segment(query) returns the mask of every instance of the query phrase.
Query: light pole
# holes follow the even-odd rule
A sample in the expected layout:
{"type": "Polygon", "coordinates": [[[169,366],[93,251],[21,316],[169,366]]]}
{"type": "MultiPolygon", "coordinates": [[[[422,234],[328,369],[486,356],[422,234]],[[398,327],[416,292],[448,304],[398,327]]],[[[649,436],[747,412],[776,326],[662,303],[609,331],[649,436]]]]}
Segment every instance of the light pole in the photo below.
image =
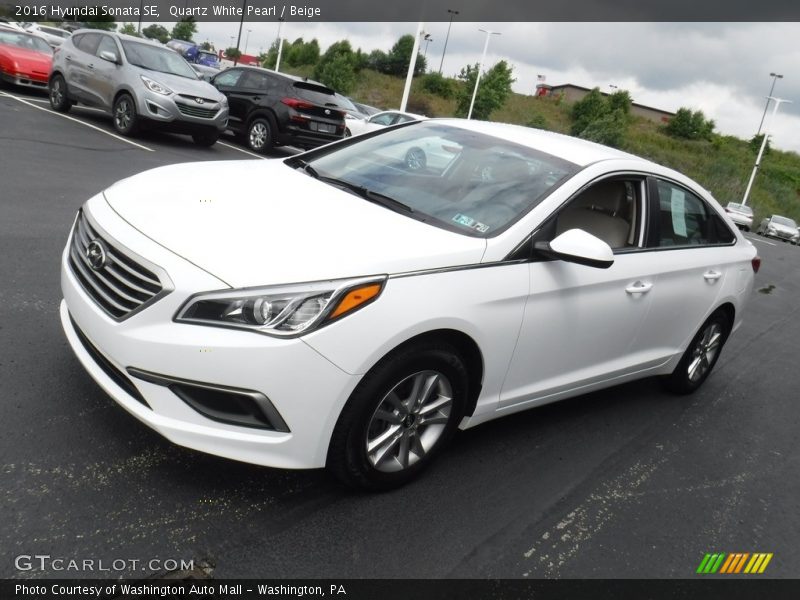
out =
{"type": "Polygon", "coordinates": [[[460,11],[448,9],[446,11],[450,14],[450,18],[447,33],[440,64],[439,73],[441,76],[443,65],[443,63],[447,47],[447,45],[454,16],[458,15],[460,11]]]}
{"type": "Polygon", "coordinates": [[[279,70],[282,52],[283,40],[281,36],[281,29],[285,19],[281,18],[279,20],[278,32],[277,36],[278,42],[278,52],[276,60],[275,71],[278,72],[279,70]]]}
{"type": "Polygon", "coordinates": [[[613,84],[609,84],[609,88],[611,88],[613,90],[617,90],[618,88],[618,86],[613,84]]]}
{"type": "MultiPolygon", "coordinates": [[[[243,0],[243,5],[242,12],[236,45],[237,55],[239,50],[240,45],[243,26],[244,19],[247,9],[248,0],[243,0]]],[[[234,66],[238,65],[238,55],[234,60],[234,66]]]]}
{"type": "Polygon", "coordinates": [[[791,103],[791,101],[769,96],[766,101],[773,100],[774,102],[774,108],[767,125],[764,130],[764,136],[757,156],[756,161],[742,201],[743,206],[747,204],[748,197],[750,192],[757,172],[760,166],[760,162],[769,136],[769,127],[772,123],[781,103],[791,103]]]}
{"type": "Polygon", "coordinates": [[[423,39],[426,42],[425,47],[423,54],[423,58],[426,59],[427,51],[428,46],[430,42],[434,41],[432,38],[430,33],[425,33],[423,39]]]}
{"type": "Polygon", "coordinates": [[[486,33],[486,39],[481,60],[478,66],[478,70],[474,89],[467,117],[468,121],[470,119],[472,114],[481,77],[481,73],[486,56],[490,37],[492,35],[501,35],[501,33],[489,30],[479,29],[479,31],[486,33]]]}
{"type": "Polygon", "coordinates": [[[249,36],[252,31],[252,29],[249,29],[248,28],[246,37],[244,54],[246,55],[247,53],[249,42],[249,36]]]}
{"type": "Polygon", "coordinates": [[[400,107],[400,111],[406,111],[407,102],[409,97],[413,76],[418,55],[419,43],[423,33],[424,23],[419,21],[414,40],[414,42],[410,59],[400,107]]]}
{"type": "Polygon", "coordinates": [[[769,104],[769,100],[772,96],[774,91],[775,84],[777,79],[783,78],[783,75],[772,72],[771,71],[770,75],[773,79],[770,90],[762,117],[761,121],[759,125],[758,131],[756,135],[760,135],[769,104]]]}

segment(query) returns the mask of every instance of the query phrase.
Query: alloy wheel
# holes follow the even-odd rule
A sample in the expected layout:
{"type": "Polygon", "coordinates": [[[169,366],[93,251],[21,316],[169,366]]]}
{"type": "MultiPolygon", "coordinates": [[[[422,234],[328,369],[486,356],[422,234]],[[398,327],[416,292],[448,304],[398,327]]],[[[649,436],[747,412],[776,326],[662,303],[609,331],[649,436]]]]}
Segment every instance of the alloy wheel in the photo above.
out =
{"type": "Polygon", "coordinates": [[[250,130],[249,136],[251,149],[260,149],[264,147],[267,141],[269,135],[269,131],[267,125],[260,121],[255,123],[254,123],[250,130]]]}
{"type": "Polygon", "coordinates": [[[114,115],[115,123],[119,131],[124,131],[128,129],[133,118],[131,105],[127,98],[123,98],[117,103],[117,107],[114,115]]]}
{"type": "Polygon", "coordinates": [[[693,382],[700,380],[709,370],[720,348],[723,334],[722,327],[716,322],[712,322],[706,328],[698,340],[692,352],[692,358],[689,363],[687,369],[688,379],[693,382]]]}
{"type": "Polygon", "coordinates": [[[427,370],[410,375],[395,385],[383,398],[372,416],[367,428],[366,451],[369,462],[376,470],[387,473],[401,471],[416,463],[427,454],[441,437],[450,419],[453,400],[453,388],[446,376],[439,371],[427,370]]]}
{"type": "Polygon", "coordinates": [[[52,83],[50,95],[52,106],[60,106],[63,100],[63,92],[60,78],[56,77],[52,83]]]}

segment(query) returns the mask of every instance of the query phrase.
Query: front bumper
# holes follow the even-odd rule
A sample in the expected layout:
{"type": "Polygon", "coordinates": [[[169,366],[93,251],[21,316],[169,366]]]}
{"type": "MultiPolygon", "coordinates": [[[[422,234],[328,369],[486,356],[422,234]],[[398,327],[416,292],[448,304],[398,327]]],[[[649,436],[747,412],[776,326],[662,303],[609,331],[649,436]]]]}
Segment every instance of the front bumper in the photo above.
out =
{"type": "Polygon", "coordinates": [[[19,86],[35,88],[36,89],[47,90],[48,83],[46,75],[43,79],[32,75],[18,73],[13,75],[5,72],[0,72],[0,76],[2,80],[11,84],[19,86]]]}
{"type": "Polygon", "coordinates": [[[300,339],[278,339],[250,332],[174,323],[172,319],[178,308],[193,292],[224,287],[217,279],[156,244],[126,224],[99,195],[88,202],[85,208],[99,232],[119,246],[147,258],[168,272],[174,290],[123,321],[110,318],[86,293],[70,268],[66,250],[62,259],[62,289],[64,297],[60,309],[62,325],[73,352],[91,376],[124,409],[174,443],[208,453],[250,463],[285,468],[317,468],[325,465],[329,440],[339,414],[358,379],[330,363],[300,339]],[[206,416],[156,378],[149,381],[131,374],[130,368],[176,380],[183,380],[258,392],[268,399],[285,423],[285,432],[219,422],[206,416]],[[87,350],[86,340],[100,357],[87,350]],[[127,382],[112,375],[127,375],[127,382]]]}
{"type": "Polygon", "coordinates": [[[188,133],[212,129],[222,132],[226,129],[229,115],[228,105],[202,98],[203,103],[198,103],[196,98],[177,94],[166,96],[158,94],[142,87],[137,94],[137,106],[141,115],[150,121],[167,125],[170,130],[177,132],[188,133]]]}

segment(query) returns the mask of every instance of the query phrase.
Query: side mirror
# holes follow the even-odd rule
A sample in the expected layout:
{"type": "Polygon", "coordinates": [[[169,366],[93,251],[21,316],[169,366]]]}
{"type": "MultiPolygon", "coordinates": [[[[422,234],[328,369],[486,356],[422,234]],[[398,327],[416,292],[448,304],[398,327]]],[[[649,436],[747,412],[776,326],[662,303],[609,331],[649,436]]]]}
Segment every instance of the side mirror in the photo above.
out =
{"type": "Polygon", "coordinates": [[[104,60],[115,64],[119,64],[119,59],[115,53],[111,51],[104,50],[100,52],[99,57],[104,60]]]}
{"type": "Polygon", "coordinates": [[[534,247],[536,251],[545,256],[591,267],[605,269],[610,267],[614,261],[613,251],[607,243],[596,237],[580,229],[571,229],[561,234],[549,242],[536,242],[534,247]]]}

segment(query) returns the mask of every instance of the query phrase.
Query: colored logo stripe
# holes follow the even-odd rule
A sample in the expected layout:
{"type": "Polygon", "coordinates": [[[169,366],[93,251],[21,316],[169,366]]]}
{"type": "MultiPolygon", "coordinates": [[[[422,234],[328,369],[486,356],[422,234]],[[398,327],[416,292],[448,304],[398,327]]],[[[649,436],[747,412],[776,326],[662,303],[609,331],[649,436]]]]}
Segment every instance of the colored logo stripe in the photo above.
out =
{"type": "Polygon", "coordinates": [[[706,553],[696,571],[699,574],[714,574],[718,572],[721,574],[737,574],[741,573],[750,574],[759,574],[764,572],[767,566],[773,557],[773,553],[732,553],[728,554],[724,553],[706,553]]]}

